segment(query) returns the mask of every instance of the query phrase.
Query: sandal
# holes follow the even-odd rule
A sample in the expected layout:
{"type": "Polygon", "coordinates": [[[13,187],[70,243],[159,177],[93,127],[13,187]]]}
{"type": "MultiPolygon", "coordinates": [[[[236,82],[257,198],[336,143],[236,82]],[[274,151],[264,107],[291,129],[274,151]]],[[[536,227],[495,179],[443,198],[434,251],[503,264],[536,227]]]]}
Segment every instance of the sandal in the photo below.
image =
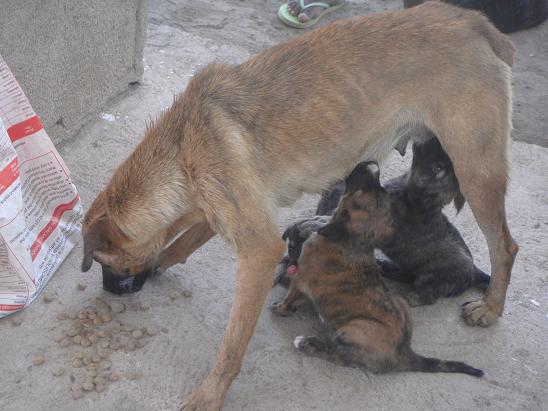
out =
{"type": "Polygon", "coordinates": [[[322,2],[313,2],[306,5],[304,4],[304,0],[299,0],[300,2],[301,12],[306,9],[312,7],[321,7],[325,10],[319,14],[316,18],[308,20],[307,22],[300,22],[297,16],[291,14],[289,7],[287,3],[281,5],[278,11],[278,16],[281,21],[285,24],[291,27],[296,28],[305,28],[313,26],[315,24],[325,15],[340,8],[344,3],[344,2],[334,5],[330,5],[326,3],[322,2]]]}

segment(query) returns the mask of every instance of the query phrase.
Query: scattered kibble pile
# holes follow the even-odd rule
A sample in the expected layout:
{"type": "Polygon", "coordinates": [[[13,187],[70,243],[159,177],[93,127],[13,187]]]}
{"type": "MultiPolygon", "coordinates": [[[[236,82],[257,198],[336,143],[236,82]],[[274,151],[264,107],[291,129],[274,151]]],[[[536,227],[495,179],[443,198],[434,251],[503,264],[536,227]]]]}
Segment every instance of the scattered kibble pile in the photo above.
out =
{"type": "MultiPolygon", "coordinates": [[[[92,303],[79,311],[73,312],[60,313],[57,318],[71,325],[64,332],[54,337],[55,342],[68,351],[70,359],[70,368],[71,394],[74,399],[82,398],[87,391],[103,392],[108,385],[119,380],[120,376],[113,368],[113,364],[109,359],[112,353],[116,351],[128,352],[143,348],[149,338],[158,334],[155,327],[136,327],[116,319],[116,315],[126,310],[125,304],[118,302],[107,302],[100,298],[95,298],[92,303]]],[[[59,367],[51,370],[53,376],[58,377],[65,375],[65,368],[59,367]]],[[[36,366],[45,363],[45,358],[40,354],[32,361],[36,366]]]]}

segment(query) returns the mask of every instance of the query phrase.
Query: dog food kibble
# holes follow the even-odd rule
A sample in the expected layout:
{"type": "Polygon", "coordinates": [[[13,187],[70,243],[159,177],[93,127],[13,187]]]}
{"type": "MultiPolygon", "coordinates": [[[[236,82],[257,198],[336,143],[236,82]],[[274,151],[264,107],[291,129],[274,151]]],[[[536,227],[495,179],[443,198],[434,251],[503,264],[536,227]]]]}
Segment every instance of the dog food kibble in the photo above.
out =
{"type": "Polygon", "coordinates": [[[54,301],[55,299],[55,295],[51,293],[44,293],[43,297],[43,301],[46,303],[50,303],[54,301]]]}
{"type": "Polygon", "coordinates": [[[77,289],[81,291],[85,290],[87,286],[85,283],[81,282],[80,281],[77,285],[77,289]]]}
{"type": "Polygon", "coordinates": [[[76,358],[72,360],[72,367],[75,368],[80,368],[84,366],[82,359],[76,358]]]}
{"type": "Polygon", "coordinates": [[[101,316],[101,320],[104,322],[110,322],[112,320],[112,316],[109,314],[104,314],[101,316]]]}
{"type": "Polygon", "coordinates": [[[64,373],[65,372],[64,368],[60,367],[58,367],[53,369],[52,370],[52,375],[56,377],[62,376],[64,373]]]}
{"type": "MultiPolygon", "coordinates": [[[[52,339],[62,347],[68,347],[72,344],[77,345],[68,350],[76,350],[72,358],[68,357],[71,367],[79,369],[69,376],[73,383],[70,389],[73,399],[80,399],[88,392],[95,391],[99,393],[105,391],[110,384],[120,380],[120,376],[115,370],[115,366],[109,358],[113,352],[122,350],[127,353],[144,347],[149,338],[158,334],[158,328],[150,326],[137,327],[118,318],[118,314],[127,310],[134,311],[143,311],[150,308],[138,303],[131,303],[125,304],[118,301],[109,302],[97,297],[89,304],[80,310],[63,312],[57,315],[57,319],[61,321],[69,320],[69,325],[67,329],[52,339]]],[[[67,374],[62,367],[52,368],[51,373],[57,377],[67,374]]],[[[127,379],[134,380],[139,377],[138,372],[128,372],[127,379]]],[[[44,363],[45,359],[40,360],[37,356],[32,364],[44,363]]],[[[84,283],[76,285],[81,290],[85,289],[84,283]]],[[[182,292],[177,292],[179,298],[182,292]]],[[[67,355],[71,352],[67,350],[67,355]]]]}
{"type": "Polygon", "coordinates": [[[72,398],[75,400],[80,399],[83,397],[84,393],[81,386],[78,384],[73,384],[73,387],[71,388],[72,398]]]}
{"type": "Polygon", "coordinates": [[[103,349],[109,348],[110,344],[109,340],[105,339],[104,339],[99,342],[99,347],[103,349]]]}
{"type": "Polygon", "coordinates": [[[76,328],[72,328],[67,331],[66,330],[66,335],[69,337],[73,337],[77,335],[78,334],[78,330],[76,328]]]}
{"type": "Polygon", "coordinates": [[[95,376],[94,382],[96,385],[101,384],[106,384],[107,380],[105,378],[101,376],[97,376],[96,378],[95,376]]]}
{"type": "Polygon", "coordinates": [[[183,297],[188,298],[192,297],[192,292],[188,290],[183,290],[182,293],[183,297]]]}
{"type": "Polygon", "coordinates": [[[96,363],[88,363],[90,364],[86,365],[86,369],[89,370],[97,370],[97,368],[98,368],[96,363]]]}
{"type": "Polygon", "coordinates": [[[180,294],[177,290],[170,290],[168,293],[168,295],[171,300],[175,300],[175,299],[179,298],[180,294]]]}
{"type": "Polygon", "coordinates": [[[102,370],[109,370],[112,366],[112,362],[108,360],[105,360],[100,362],[99,367],[102,370]]]}
{"type": "Polygon", "coordinates": [[[95,391],[98,393],[100,393],[104,391],[106,387],[104,384],[96,384],[95,387],[95,391]]]}
{"type": "Polygon", "coordinates": [[[120,378],[118,374],[114,372],[110,374],[109,379],[110,381],[114,382],[119,380],[120,378]]]}
{"type": "Polygon", "coordinates": [[[22,323],[22,318],[18,317],[14,317],[16,318],[12,318],[11,321],[12,326],[16,327],[21,325],[22,323]]]}
{"type": "Polygon", "coordinates": [[[124,303],[115,301],[115,302],[110,303],[110,308],[114,313],[118,314],[124,311],[125,311],[126,308],[124,303]]]}
{"type": "Polygon", "coordinates": [[[44,354],[39,354],[36,354],[32,360],[32,364],[38,366],[39,366],[45,363],[46,361],[46,357],[44,357],[44,354]]]}

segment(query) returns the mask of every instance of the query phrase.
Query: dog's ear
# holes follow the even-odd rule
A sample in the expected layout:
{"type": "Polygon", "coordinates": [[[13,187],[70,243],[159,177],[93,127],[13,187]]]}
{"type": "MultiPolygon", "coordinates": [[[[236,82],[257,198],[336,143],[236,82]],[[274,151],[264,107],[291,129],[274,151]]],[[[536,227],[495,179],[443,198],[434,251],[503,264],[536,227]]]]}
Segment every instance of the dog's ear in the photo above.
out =
{"type": "Polygon", "coordinates": [[[459,189],[459,191],[455,197],[454,199],[454,203],[456,210],[457,214],[460,212],[466,201],[463,195],[459,189]]]}
{"type": "Polygon", "coordinates": [[[342,210],[336,221],[334,221],[324,226],[317,231],[318,234],[326,238],[331,241],[335,242],[339,242],[343,240],[349,236],[345,227],[345,223],[351,219],[347,210],[342,210]]]}
{"type": "Polygon", "coordinates": [[[84,243],[83,258],[82,262],[81,267],[82,272],[87,272],[91,267],[93,263],[93,256],[95,251],[101,248],[103,241],[103,237],[105,233],[105,225],[102,221],[98,221],[90,227],[84,235],[83,239],[84,243]]]}

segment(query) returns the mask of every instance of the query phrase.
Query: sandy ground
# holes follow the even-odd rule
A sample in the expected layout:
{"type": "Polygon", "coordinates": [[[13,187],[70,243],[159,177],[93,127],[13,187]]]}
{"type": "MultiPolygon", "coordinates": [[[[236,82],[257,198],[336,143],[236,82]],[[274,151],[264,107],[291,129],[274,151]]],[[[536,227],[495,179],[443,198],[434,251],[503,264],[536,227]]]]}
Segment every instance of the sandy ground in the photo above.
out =
{"type": "MultiPolygon", "coordinates": [[[[446,359],[463,360],[488,372],[481,381],[464,375],[433,375],[406,373],[386,375],[369,374],[300,355],[292,346],[293,337],[318,329],[318,319],[307,309],[291,318],[274,318],[268,310],[263,311],[240,375],[231,388],[225,402],[225,410],[468,410],[542,410],[548,402],[548,151],[546,104],[548,91],[548,23],[538,28],[513,35],[518,54],[515,69],[515,141],[512,147],[513,166],[507,204],[510,228],[522,249],[517,258],[503,319],[489,329],[468,328],[459,317],[459,304],[477,296],[473,291],[454,299],[443,300],[433,306],[412,309],[415,324],[414,345],[417,352],[446,359]]],[[[174,267],[162,276],[148,282],[139,294],[119,298],[102,292],[98,265],[85,275],[80,272],[81,243],[46,287],[57,298],[48,305],[41,298],[17,317],[23,324],[14,327],[11,320],[0,320],[0,409],[7,411],[58,410],[174,410],[184,394],[208,374],[231,306],[236,262],[229,248],[217,237],[199,251],[184,265],[174,267]],[[71,348],[60,348],[52,339],[67,327],[55,317],[61,312],[83,308],[94,296],[127,303],[128,309],[118,316],[122,321],[141,326],[153,325],[164,331],[148,339],[143,350],[112,354],[111,361],[123,378],[102,393],[92,393],[75,402],[69,393],[71,348]],[[192,291],[192,297],[169,299],[169,290],[192,291]],[[42,351],[46,360],[42,366],[32,366],[33,356],[42,351]],[[52,377],[51,370],[60,365],[68,370],[62,377],[52,377]],[[88,284],[85,291],[75,289],[78,281],[88,284]]],[[[143,83],[105,108],[105,112],[115,116],[115,122],[99,118],[84,128],[78,137],[58,147],[72,172],[86,208],[118,165],[141,138],[146,122],[171,103],[174,93],[183,90],[191,75],[213,58],[235,63],[262,49],[299,33],[282,25],[275,16],[279,1],[206,1],[160,0],[150,2],[149,32],[145,51],[146,69],[143,83]]],[[[486,245],[467,208],[453,219],[469,244],[481,268],[489,269],[486,245]]],[[[400,7],[399,0],[349,1],[346,7],[326,20],[400,7]]],[[[280,212],[279,227],[312,213],[318,198],[310,196],[280,212]]],[[[385,178],[403,172],[410,159],[394,154],[382,168],[385,178]]],[[[274,289],[268,299],[270,303],[283,297],[282,289],[274,289]]]]}

